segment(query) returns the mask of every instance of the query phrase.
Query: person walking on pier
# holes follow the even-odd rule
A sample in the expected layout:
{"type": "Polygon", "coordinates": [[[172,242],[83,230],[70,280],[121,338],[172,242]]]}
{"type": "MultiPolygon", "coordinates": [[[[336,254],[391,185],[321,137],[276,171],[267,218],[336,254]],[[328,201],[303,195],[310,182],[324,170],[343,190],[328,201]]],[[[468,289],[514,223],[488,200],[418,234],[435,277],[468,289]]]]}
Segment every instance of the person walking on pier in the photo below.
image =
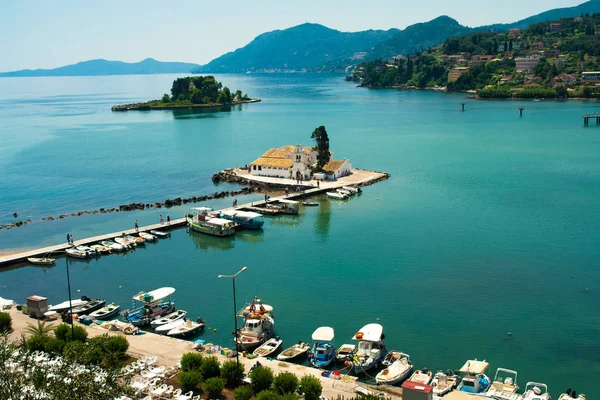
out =
{"type": "Polygon", "coordinates": [[[170,215],[169,213],[167,216],[167,224],[170,225],[171,220],[170,215]]]}
{"type": "Polygon", "coordinates": [[[71,244],[71,236],[69,232],[67,235],[67,244],[71,244]]]}
{"type": "Polygon", "coordinates": [[[161,226],[164,222],[164,220],[162,214],[160,214],[159,219],[161,226]]]}
{"type": "Polygon", "coordinates": [[[136,232],[140,231],[139,230],[139,226],[137,218],[134,223],[134,227],[136,232]]]}
{"type": "Polygon", "coordinates": [[[320,181],[317,180],[317,188],[320,188],[320,181]]]}
{"type": "Polygon", "coordinates": [[[70,244],[73,245],[74,243],[74,238],[72,234],[70,236],[70,244]]]}

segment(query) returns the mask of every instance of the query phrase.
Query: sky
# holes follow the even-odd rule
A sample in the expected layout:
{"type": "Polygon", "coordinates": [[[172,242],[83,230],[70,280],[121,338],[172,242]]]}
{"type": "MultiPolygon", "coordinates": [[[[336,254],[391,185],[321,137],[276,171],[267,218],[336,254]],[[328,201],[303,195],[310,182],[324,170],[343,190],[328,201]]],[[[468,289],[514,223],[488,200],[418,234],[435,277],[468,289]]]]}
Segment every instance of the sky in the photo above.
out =
{"type": "Polygon", "coordinates": [[[283,29],[307,22],[319,23],[342,31],[358,31],[372,29],[404,28],[409,25],[433,19],[441,15],[448,15],[464,25],[473,26],[513,22],[550,9],[580,5],[584,0],[504,0],[497,2],[486,0],[412,0],[346,0],[342,1],[318,0],[223,0],[217,1],[193,0],[104,0],[100,1],[42,0],[0,0],[0,72],[23,69],[52,68],[98,58],[134,62],[150,57],[163,61],[182,61],[204,64],[225,53],[244,46],[261,33],[277,29],[283,29]]]}

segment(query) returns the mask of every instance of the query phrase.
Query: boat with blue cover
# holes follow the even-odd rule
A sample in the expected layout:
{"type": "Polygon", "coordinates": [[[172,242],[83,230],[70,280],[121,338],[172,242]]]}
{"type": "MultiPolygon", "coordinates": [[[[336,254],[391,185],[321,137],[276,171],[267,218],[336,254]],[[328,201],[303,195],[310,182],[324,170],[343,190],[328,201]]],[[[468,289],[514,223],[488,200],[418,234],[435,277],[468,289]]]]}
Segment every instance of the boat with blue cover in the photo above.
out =
{"type": "Polygon", "coordinates": [[[261,214],[254,212],[249,211],[233,210],[227,210],[220,213],[220,217],[234,222],[238,224],[241,228],[248,229],[261,229],[264,223],[264,218],[261,214]]]}
{"type": "Polygon", "coordinates": [[[461,382],[458,386],[457,390],[471,394],[479,394],[484,393],[490,388],[490,379],[485,373],[490,364],[485,361],[486,360],[480,361],[476,359],[474,360],[468,360],[459,371],[464,374],[461,382]]]}
{"type": "Polygon", "coordinates": [[[330,327],[319,327],[312,333],[313,346],[309,355],[309,359],[312,365],[321,369],[325,368],[333,362],[335,358],[335,348],[332,342],[334,335],[334,329],[330,327]]]}
{"type": "Polygon", "coordinates": [[[143,303],[141,307],[134,308],[130,310],[126,310],[122,315],[124,320],[131,323],[135,326],[142,326],[147,325],[151,322],[159,318],[174,311],[175,307],[171,297],[175,290],[173,287],[164,287],[151,291],[141,292],[134,296],[132,300],[143,303]]]}

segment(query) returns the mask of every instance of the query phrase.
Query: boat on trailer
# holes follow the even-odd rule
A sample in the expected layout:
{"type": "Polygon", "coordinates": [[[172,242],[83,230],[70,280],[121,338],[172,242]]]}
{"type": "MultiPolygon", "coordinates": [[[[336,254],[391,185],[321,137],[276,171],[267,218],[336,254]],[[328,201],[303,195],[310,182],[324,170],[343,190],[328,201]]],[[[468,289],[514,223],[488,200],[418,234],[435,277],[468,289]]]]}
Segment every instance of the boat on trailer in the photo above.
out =
{"type": "Polygon", "coordinates": [[[229,220],[234,222],[242,228],[247,229],[261,229],[264,224],[264,219],[263,215],[255,212],[250,211],[234,210],[227,210],[220,213],[221,218],[229,220]]]}
{"type": "Polygon", "coordinates": [[[253,354],[257,356],[268,357],[277,351],[281,347],[283,340],[276,338],[271,338],[264,343],[253,351],[253,354]]]}
{"type": "Polygon", "coordinates": [[[99,309],[91,313],[90,312],[90,317],[92,317],[99,320],[106,320],[111,318],[117,315],[120,308],[120,306],[112,304],[107,306],[106,306],[99,309]]]}
{"type": "Polygon", "coordinates": [[[524,392],[522,396],[522,400],[552,400],[552,399],[548,391],[547,385],[543,383],[532,382],[528,382],[525,387],[524,392]]]}
{"type": "Polygon", "coordinates": [[[281,361],[286,361],[294,359],[302,356],[306,356],[310,350],[310,345],[301,341],[300,342],[282,351],[276,358],[281,361]]]}
{"type": "Polygon", "coordinates": [[[485,360],[481,361],[476,359],[474,360],[468,360],[459,371],[464,374],[464,375],[457,389],[460,391],[472,394],[479,394],[487,392],[490,386],[490,379],[485,373],[489,365],[485,360]]]}
{"type": "Polygon", "coordinates": [[[191,230],[215,236],[230,236],[235,233],[236,223],[227,219],[217,218],[211,215],[213,211],[212,208],[206,207],[198,207],[190,209],[186,217],[188,225],[191,230]]]}
{"type": "Polygon", "coordinates": [[[385,358],[387,354],[387,350],[383,340],[384,338],[383,327],[379,324],[367,324],[360,329],[351,339],[359,341],[357,349],[351,362],[352,367],[351,370],[356,374],[365,372],[380,364],[385,358]]]}
{"type": "Polygon", "coordinates": [[[390,351],[382,362],[382,364],[387,366],[375,376],[377,384],[382,384],[393,385],[401,382],[408,378],[413,367],[410,360],[410,356],[406,353],[395,351],[390,351]]]}
{"type": "Polygon", "coordinates": [[[323,370],[325,368],[333,362],[335,358],[335,348],[332,342],[334,338],[334,329],[331,327],[320,327],[315,330],[312,335],[313,345],[309,355],[309,359],[312,365],[323,370]]]}
{"type": "Polygon", "coordinates": [[[154,320],[159,318],[174,311],[175,307],[171,297],[175,290],[173,287],[163,287],[152,291],[139,293],[132,298],[134,301],[141,302],[143,306],[123,312],[123,317],[126,322],[130,322],[135,326],[143,326],[149,324],[154,320]]]}
{"type": "Polygon", "coordinates": [[[37,258],[33,257],[29,257],[28,259],[27,257],[28,262],[35,265],[41,265],[46,266],[55,264],[55,259],[53,258],[47,257],[37,258]]]}
{"type": "Polygon", "coordinates": [[[489,389],[486,394],[487,397],[492,397],[499,400],[513,400],[516,392],[518,391],[519,387],[517,383],[517,373],[516,371],[503,368],[498,368],[495,374],[494,380],[492,382],[489,389]]]}

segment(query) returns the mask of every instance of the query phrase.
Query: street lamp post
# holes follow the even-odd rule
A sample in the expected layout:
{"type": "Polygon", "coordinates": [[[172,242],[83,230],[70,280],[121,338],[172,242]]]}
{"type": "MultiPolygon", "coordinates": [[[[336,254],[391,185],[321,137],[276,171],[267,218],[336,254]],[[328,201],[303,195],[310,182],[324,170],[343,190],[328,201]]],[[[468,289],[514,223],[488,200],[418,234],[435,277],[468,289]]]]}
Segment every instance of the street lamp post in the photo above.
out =
{"type": "Polygon", "coordinates": [[[69,303],[69,318],[71,326],[72,335],[72,339],[74,339],[74,326],[73,322],[72,301],[71,294],[70,277],[68,261],[67,257],[65,257],[66,264],[67,278],[68,285],[69,303]]]}
{"type": "MultiPolygon", "coordinates": [[[[234,329],[235,327],[234,336],[234,340],[236,347],[236,363],[239,369],[239,353],[237,347],[238,330],[237,321],[236,293],[235,278],[236,276],[247,269],[245,265],[243,268],[236,273],[232,275],[218,275],[218,278],[231,278],[233,286],[233,296],[234,318],[234,329]]],[[[237,383],[240,384],[240,377],[237,373],[237,383]]]]}

